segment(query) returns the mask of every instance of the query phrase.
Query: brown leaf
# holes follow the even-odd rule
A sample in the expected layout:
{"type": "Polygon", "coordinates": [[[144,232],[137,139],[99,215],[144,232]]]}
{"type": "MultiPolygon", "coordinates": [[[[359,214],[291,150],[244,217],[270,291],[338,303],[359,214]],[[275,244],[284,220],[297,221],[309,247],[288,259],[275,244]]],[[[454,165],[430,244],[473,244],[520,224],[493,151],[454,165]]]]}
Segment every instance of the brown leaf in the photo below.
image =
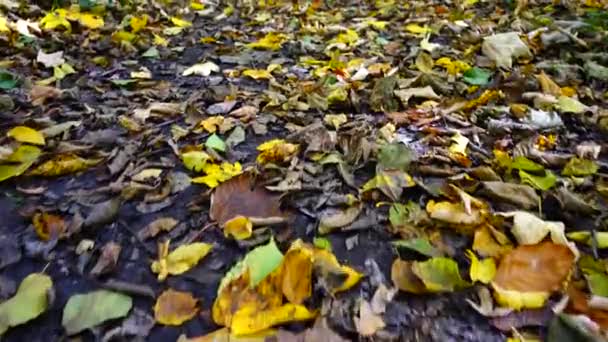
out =
{"type": "Polygon", "coordinates": [[[65,231],[66,225],[63,219],[59,216],[43,212],[37,212],[32,219],[35,230],[38,236],[41,240],[46,241],[59,238],[65,231]]]}
{"type": "Polygon", "coordinates": [[[61,95],[62,91],[59,89],[49,86],[34,85],[30,92],[30,99],[33,106],[40,106],[44,104],[46,100],[55,98],[61,95]]]}
{"type": "Polygon", "coordinates": [[[180,222],[175,219],[171,217],[161,217],[148,224],[147,226],[138,231],[137,235],[140,240],[143,240],[154,237],[162,231],[169,232],[180,222]]]}
{"type": "Polygon", "coordinates": [[[571,271],[575,256],[567,246],[550,242],[545,242],[535,245],[523,245],[514,249],[504,256],[500,262],[493,283],[506,290],[512,290],[522,292],[551,292],[560,290],[571,271]]]}
{"type": "Polygon", "coordinates": [[[101,254],[96,264],[91,271],[90,274],[94,276],[98,276],[102,274],[107,274],[114,270],[118,262],[121,250],[121,245],[115,242],[111,241],[102,246],[101,254]]]}
{"type": "Polygon", "coordinates": [[[188,292],[184,292],[176,291],[172,289],[168,289],[159,296],[154,307],[155,319],[159,324],[178,326],[194,317],[198,311],[197,304],[197,300],[188,292]]]}
{"type": "Polygon", "coordinates": [[[284,215],[280,209],[280,196],[273,194],[261,186],[255,185],[252,178],[249,173],[244,173],[221,184],[216,188],[211,198],[210,217],[222,226],[229,220],[237,216],[254,217],[280,217],[284,215]]]}

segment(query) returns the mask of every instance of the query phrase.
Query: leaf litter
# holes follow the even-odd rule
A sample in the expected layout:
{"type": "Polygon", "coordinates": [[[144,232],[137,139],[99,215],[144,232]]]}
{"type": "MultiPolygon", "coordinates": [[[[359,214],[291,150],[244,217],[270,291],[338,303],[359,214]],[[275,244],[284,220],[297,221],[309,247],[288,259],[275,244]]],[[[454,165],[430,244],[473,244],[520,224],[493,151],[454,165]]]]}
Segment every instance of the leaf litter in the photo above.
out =
{"type": "Polygon", "coordinates": [[[518,1],[470,0],[459,2],[314,0],[238,1],[134,0],[116,1],[1,2],[0,7],[0,40],[7,51],[0,60],[0,192],[0,214],[5,218],[0,228],[0,334],[8,340],[62,339],[67,335],[164,340],[348,340],[352,339],[458,341],[595,340],[608,336],[607,207],[606,153],[608,74],[606,2],[598,1],[518,1]]]}

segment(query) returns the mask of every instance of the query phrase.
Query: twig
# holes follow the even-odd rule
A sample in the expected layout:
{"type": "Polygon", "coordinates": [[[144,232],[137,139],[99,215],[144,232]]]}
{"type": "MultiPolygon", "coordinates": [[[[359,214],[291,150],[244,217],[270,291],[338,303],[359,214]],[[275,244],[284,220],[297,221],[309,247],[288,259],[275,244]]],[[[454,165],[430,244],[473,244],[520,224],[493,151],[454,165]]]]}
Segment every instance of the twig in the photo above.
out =
{"type": "Polygon", "coordinates": [[[144,297],[155,298],[156,296],[153,289],[146,285],[135,284],[115,279],[111,279],[101,284],[101,287],[108,289],[144,297]]]}

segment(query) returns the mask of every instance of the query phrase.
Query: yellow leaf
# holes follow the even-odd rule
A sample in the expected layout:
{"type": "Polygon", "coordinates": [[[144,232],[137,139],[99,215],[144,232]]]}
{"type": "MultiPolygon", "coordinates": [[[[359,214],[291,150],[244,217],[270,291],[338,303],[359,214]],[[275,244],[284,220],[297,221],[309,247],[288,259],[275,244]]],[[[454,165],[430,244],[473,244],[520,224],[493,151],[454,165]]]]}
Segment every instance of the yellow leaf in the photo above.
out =
{"type": "Polygon", "coordinates": [[[272,74],[268,71],[263,69],[247,69],[242,72],[242,76],[246,76],[252,78],[256,80],[261,79],[269,79],[273,78],[272,74]]]}
{"type": "Polygon", "coordinates": [[[231,330],[236,336],[240,336],[263,331],[273,326],[289,322],[293,322],[304,321],[313,319],[317,316],[317,312],[308,310],[305,306],[288,303],[278,307],[265,310],[256,305],[248,305],[238,310],[233,316],[231,326],[231,330]]]}
{"type": "Polygon", "coordinates": [[[480,261],[477,257],[473,252],[469,250],[467,254],[471,260],[471,264],[469,274],[472,281],[479,281],[485,284],[489,284],[494,277],[496,273],[496,266],[493,258],[487,258],[480,261]]]}
{"type": "Polygon", "coordinates": [[[340,292],[345,291],[356,285],[363,276],[362,274],[347,266],[340,265],[340,264],[334,254],[327,250],[323,249],[314,249],[314,261],[315,269],[319,269],[322,277],[325,277],[329,280],[334,279],[334,281],[326,281],[332,287],[328,290],[333,294],[340,292]],[[339,279],[337,283],[335,279],[339,279]]]}
{"type": "Polygon", "coordinates": [[[194,0],[190,2],[190,8],[196,11],[200,11],[205,9],[205,5],[202,3],[195,0],[194,0]]]}
{"type": "Polygon", "coordinates": [[[9,178],[15,177],[20,175],[28,169],[38,158],[42,152],[38,147],[27,145],[22,145],[4,160],[5,164],[0,164],[0,181],[3,181],[9,178]]]}
{"type": "Polygon", "coordinates": [[[194,317],[198,311],[197,304],[197,300],[193,297],[191,293],[187,292],[176,291],[172,289],[168,289],[159,296],[154,307],[155,321],[164,325],[178,326],[194,317]]]}
{"type": "Polygon", "coordinates": [[[7,20],[4,16],[0,15],[0,32],[7,33],[7,32],[11,32],[10,28],[8,26],[8,22],[7,20]]]}
{"type": "Polygon", "coordinates": [[[453,142],[453,143],[449,148],[449,152],[451,153],[460,154],[466,156],[466,149],[469,142],[468,138],[460,134],[460,132],[457,132],[454,136],[450,137],[453,142]]]}
{"type": "Polygon", "coordinates": [[[25,126],[18,126],[13,128],[7,132],[7,136],[13,138],[18,141],[24,143],[28,143],[38,145],[45,145],[45,139],[42,133],[29,127],[25,126]]]}
{"type": "Polygon", "coordinates": [[[173,24],[178,27],[183,28],[191,27],[192,25],[192,23],[186,20],[181,19],[176,17],[171,17],[170,19],[173,24]]]}
{"type": "Polygon", "coordinates": [[[201,172],[206,164],[211,160],[211,156],[206,153],[202,151],[191,151],[180,154],[180,157],[186,168],[197,172],[201,172]]]}
{"type": "Polygon", "coordinates": [[[296,240],[284,256],[282,268],[283,266],[282,292],[289,302],[295,304],[301,304],[311,296],[312,292],[312,279],[313,261],[314,257],[312,249],[305,246],[301,240],[296,240]]]}
{"type": "Polygon", "coordinates": [[[492,101],[499,98],[503,95],[501,91],[499,90],[485,90],[479,97],[470,101],[465,105],[463,109],[467,110],[475,108],[479,106],[485,105],[491,101],[492,101]]]}
{"type": "Polygon", "coordinates": [[[180,246],[170,253],[168,253],[169,245],[169,240],[164,243],[159,244],[159,260],[153,262],[151,268],[154,273],[158,273],[158,277],[159,281],[164,280],[169,274],[174,275],[178,275],[187,271],[193,267],[204,257],[211,251],[213,245],[204,243],[194,243],[180,246]]]}
{"type": "Polygon", "coordinates": [[[242,216],[236,216],[230,220],[225,223],[223,228],[225,237],[231,236],[237,240],[243,240],[251,237],[253,227],[251,222],[248,217],[242,216]]]}
{"type": "Polygon", "coordinates": [[[103,18],[97,15],[89,13],[81,13],[79,17],[79,22],[84,26],[90,29],[96,29],[100,28],[104,26],[104,22],[103,18]]]}
{"type": "Polygon", "coordinates": [[[275,51],[280,49],[283,43],[287,40],[287,36],[281,33],[269,32],[262,38],[255,42],[247,44],[247,47],[252,48],[271,50],[275,51]]]}
{"type": "Polygon", "coordinates": [[[157,46],[161,46],[165,47],[168,46],[168,40],[159,35],[155,34],[153,34],[154,37],[153,44],[157,46]]]}
{"type": "Polygon", "coordinates": [[[198,127],[202,127],[206,132],[211,133],[215,133],[220,126],[221,126],[224,121],[224,117],[219,115],[215,116],[212,116],[199,122],[197,126],[194,130],[195,133],[200,133],[201,129],[198,127]]]}
{"type": "Polygon", "coordinates": [[[543,307],[545,303],[551,294],[550,292],[538,291],[524,292],[512,290],[505,290],[495,283],[491,283],[493,288],[496,301],[501,305],[517,310],[524,308],[534,309],[543,307]]]}
{"type": "Polygon", "coordinates": [[[348,121],[347,116],[344,114],[328,114],[324,116],[324,122],[328,125],[332,126],[336,129],[338,129],[340,125],[344,124],[348,121]]]}
{"type": "Polygon", "coordinates": [[[45,29],[53,30],[59,27],[62,27],[69,31],[71,30],[71,25],[66,16],[66,10],[57,10],[52,12],[47,13],[40,21],[40,28],[45,29]]]}
{"type": "Polygon", "coordinates": [[[134,41],[137,37],[135,34],[126,31],[120,30],[121,31],[117,31],[112,34],[112,41],[119,43],[122,42],[130,42],[134,41]]]}
{"type": "Polygon", "coordinates": [[[355,30],[349,29],[347,31],[339,34],[333,39],[329,42],[334,43],[339,43],[344,44],[348,46],[352,46],[359,40],[359,36],[358,34],[355,30]]]}
{"type": "Polygon", "coordinates": [[[432,32],[432,28],[431,30],[428,26],[421,27],[419,24],[411,23],[407,25],[406,24],[405,29],[409,32],[415,34],[424,34],[432,32]]]}
{"type": "Polygon", "coordinates": [[[299,145],[288,143],[282,139],[272,139],[274,140],[267,141],[258,146],[257,149],[260,152],[256,159],[258,163],[263,165],[270,162],[277,163],[281,163],[289,161],[299,150],[299,145]]]}
{"type": "Polygon", "coordinates": [[[215,188],[221,183],[226,181],[242,173],[242,168],[240,163],[236,162],[233,164],[224,161],[221,165],[209,163],[203,166],[202,170],[206,175],[201,177],[197,177],[192,179],[192,183],[198,184],[202,183],[206,185],[211,188],[215,188]]]}
{"type": "Polygon", "coordinates": [[[461,61],[457,60],[453,61],[448,57],[442,57],[435,61],[435,65],[441,66],[441,67],[445,68],[449,75],[457,75],[471,69],[471,67],[468,63],[461,61]]]}
{"type": "Polygon", "coordinates": [[[30,175],[45,176],[49,177],[60,176],[74,173],[85,170],[90,167],[98,164],[103,159],[85,159],[71,153],[67,154],[62,154],[57,156],[52,159],[47,161],[33,169],[28,174],[30,175]]]}
{"type": "Polygon", "coordinates": [[[140,17],[134,16],[130,19],[131,32],[136,33],[140,31],[146,27],[148,19],[148,16],[144,14],[140,17]]]}

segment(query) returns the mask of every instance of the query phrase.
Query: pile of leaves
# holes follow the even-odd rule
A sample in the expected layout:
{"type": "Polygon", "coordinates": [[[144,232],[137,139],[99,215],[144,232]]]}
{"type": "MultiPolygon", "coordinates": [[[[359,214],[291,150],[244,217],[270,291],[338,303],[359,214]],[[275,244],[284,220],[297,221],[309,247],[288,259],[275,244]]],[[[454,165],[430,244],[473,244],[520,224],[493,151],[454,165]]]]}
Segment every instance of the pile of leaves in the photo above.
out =
{"type": "Polygon", "coordinates": [[[252,341],[443,340],[476,341],[600,341],[608,337],[608,178],[606,158],[608,123],[608,3],[602,0],[520,1],[474,0],[452,1],[243,0],[230,2],[197,0],[57,1],[47,4],[0,0],[0,40],[5,48],[0,59],[0,215],[0,335],[8,340],[62,339],[75,335],[103,340],[252,341]]]}

